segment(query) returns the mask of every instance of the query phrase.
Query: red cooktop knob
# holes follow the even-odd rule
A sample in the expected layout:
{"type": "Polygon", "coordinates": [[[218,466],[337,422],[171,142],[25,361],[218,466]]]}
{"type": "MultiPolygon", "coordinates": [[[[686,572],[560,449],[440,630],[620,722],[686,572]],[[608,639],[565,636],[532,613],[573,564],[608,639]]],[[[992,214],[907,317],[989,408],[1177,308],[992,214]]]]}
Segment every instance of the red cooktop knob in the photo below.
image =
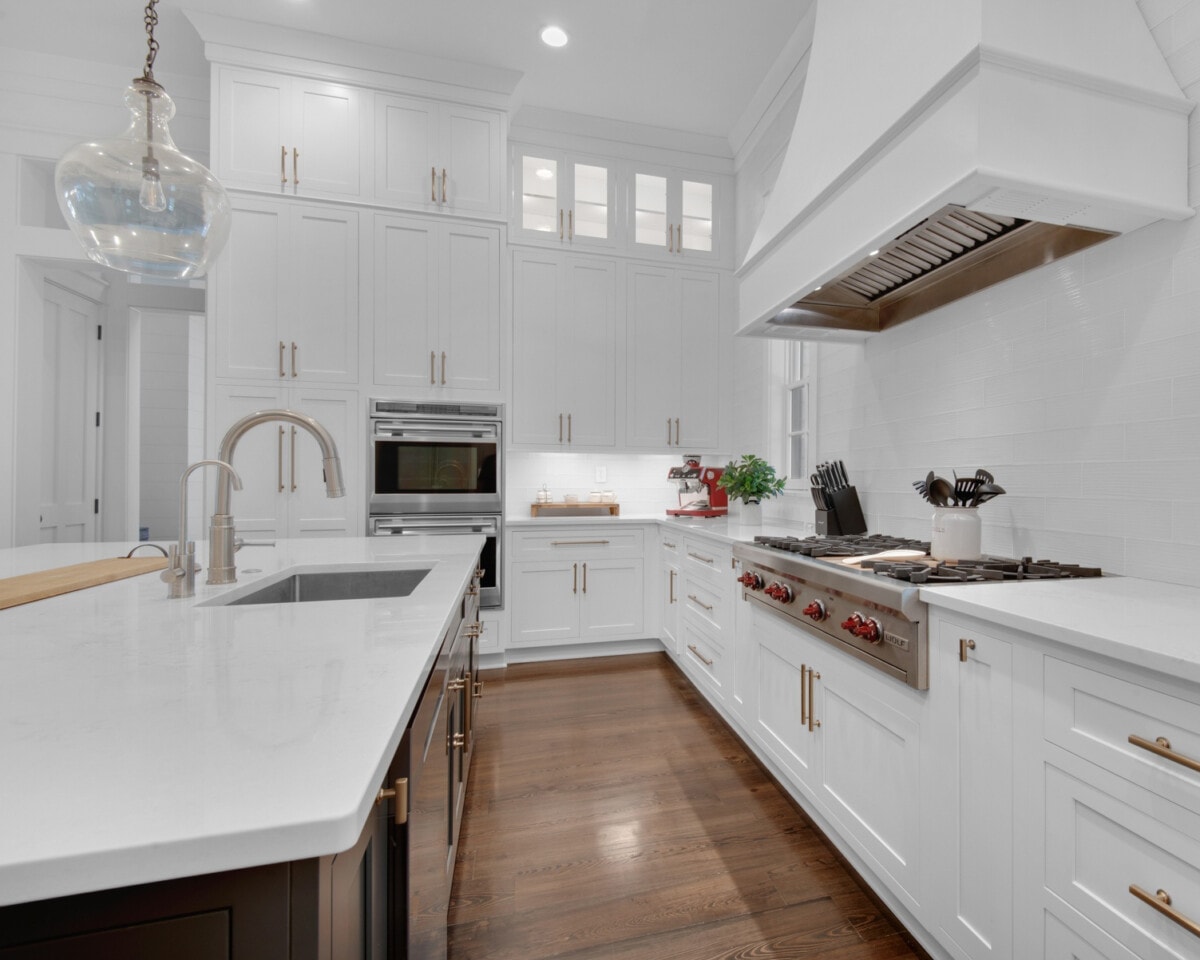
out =
{"type": "Polygon", "coordinates": [[[802,614],[819,623],[827,617],[827,612],[822,602],[818,600],[813,600],[803,609],[802,614]]]}
{"type": "Polygon", "coordinates": [[[868,618],[854,630],[854,634],[861,639],[868,641],[866,642],[877,644],[882,642],[883,636],[882,628],[879,622],[872,618],[868,618]]]}
{"type": "Polygon", "coordinates": [[[841,628],[849,632],[854,633],[864,622],[862,615],[856,612],[851,615],[841,623],[841,628]]]}
{"type": "Polygon", "coordinates": [[[756,573],[748,571],[735,579],[750,590],[760,590],[763,586],[763,579],[756,573]]]}
{"type": "Polygon", "coordinates": [[[795,598],[790,588],[777,581],[769,585],[766,589],[766,594],[780,603],[790,603],[795,598]]]}

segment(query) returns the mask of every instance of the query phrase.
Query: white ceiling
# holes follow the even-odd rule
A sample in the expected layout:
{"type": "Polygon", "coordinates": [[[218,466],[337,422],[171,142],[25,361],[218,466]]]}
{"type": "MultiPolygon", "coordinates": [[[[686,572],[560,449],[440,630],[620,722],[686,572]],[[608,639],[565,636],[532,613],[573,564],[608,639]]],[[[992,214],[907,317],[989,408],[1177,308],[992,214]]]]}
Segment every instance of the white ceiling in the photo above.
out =
{"type": "MultiPolygon", "coordinates": [[[[426,0],[179,0],[161,0],[157,73],[206,75],[200,39],[180,8],[287,26],[411,52],[515,70],[523,74],[514,96],[522,104],[726,138],[814,0],[426,0]],[[549,22],[565,27],[572,39],[566,47],[555,51],[539,43],[538,32],[549,22]]],[[[145,54],[141,1],[123,0],[0,0],[0,44],[130,65],[132,77],[145,54]]]]}

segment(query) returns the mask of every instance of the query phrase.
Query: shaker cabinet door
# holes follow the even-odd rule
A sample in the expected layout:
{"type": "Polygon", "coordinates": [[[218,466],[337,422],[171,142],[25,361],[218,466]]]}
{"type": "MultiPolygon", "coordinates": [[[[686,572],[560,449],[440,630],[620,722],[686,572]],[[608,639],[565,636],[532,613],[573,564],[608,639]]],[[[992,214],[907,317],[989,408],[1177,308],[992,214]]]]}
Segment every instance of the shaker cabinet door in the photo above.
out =
{"type": "Polygon", "coordinates": [[[441,347],[439,384],[448,388],[491,391],[500,390],[499,231],[496,227],[475,227],[446,222],[442,226],[440,266],[440,335],[441,347]]]}
{"type": "Polygon", "coordinates": [[[435,239],[435,225],[428,221],[412,218],[376,216],[374,236],[375,258],[374,285],[374,377],[376,384],[406,388],[429,388],[435,385],[437,376],[438,250],[435,239]]]}
{"type": "Polygon", "coordinates": [[[359,302],[358,252],[359,230],[358,213],[327,206],[299,205],[293,208],[290,220],[291,250],[289,257],[289,281],[288,380],[358,384],[358,332],[359,302]]]}

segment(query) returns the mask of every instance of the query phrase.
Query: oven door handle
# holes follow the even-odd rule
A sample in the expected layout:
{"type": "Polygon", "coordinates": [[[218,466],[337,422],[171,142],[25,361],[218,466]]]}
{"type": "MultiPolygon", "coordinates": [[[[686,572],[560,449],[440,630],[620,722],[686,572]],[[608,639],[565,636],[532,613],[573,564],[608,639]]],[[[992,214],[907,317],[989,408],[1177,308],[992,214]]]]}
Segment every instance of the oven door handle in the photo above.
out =
{"type": "Polygon", "coordinates": [[[455,533],[470,532],[488,535],[498,534],[498,522],[491,519],[475,519],[465,518],[437,519],[415,518],[396,519],[376,518],[373,523],[373,528],[377,531],[383,530],[401,534],[410,533],[414,534],[427,533],[455,533]]]}
{"type": "Polygon", "coordinates": [[[494,426],[468,426],[440,425],[436,427],[427,427],[388,423],[377,423],[373,430],[373,437],[380,439],[398,439],[441,440],[459,441],[465,438],[499,440],[499,429],[494,426]]]}

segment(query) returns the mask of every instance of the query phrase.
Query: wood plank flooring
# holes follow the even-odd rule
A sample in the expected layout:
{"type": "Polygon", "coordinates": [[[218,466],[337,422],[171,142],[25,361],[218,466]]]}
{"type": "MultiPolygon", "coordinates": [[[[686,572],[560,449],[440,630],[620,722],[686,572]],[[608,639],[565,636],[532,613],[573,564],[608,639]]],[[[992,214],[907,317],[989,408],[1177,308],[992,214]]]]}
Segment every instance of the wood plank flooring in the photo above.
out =
{"type": "Polygon", "coordinates": [[[820,957],[826,960],[914,960],[925,956],[863,890],[803,814],[794,807],[663,654],[644,655],[511,666],[484,676],[486,684],[478,715],[475,754],[449,916],[449,960],[540,960],[735,960],[820,957]]]}

